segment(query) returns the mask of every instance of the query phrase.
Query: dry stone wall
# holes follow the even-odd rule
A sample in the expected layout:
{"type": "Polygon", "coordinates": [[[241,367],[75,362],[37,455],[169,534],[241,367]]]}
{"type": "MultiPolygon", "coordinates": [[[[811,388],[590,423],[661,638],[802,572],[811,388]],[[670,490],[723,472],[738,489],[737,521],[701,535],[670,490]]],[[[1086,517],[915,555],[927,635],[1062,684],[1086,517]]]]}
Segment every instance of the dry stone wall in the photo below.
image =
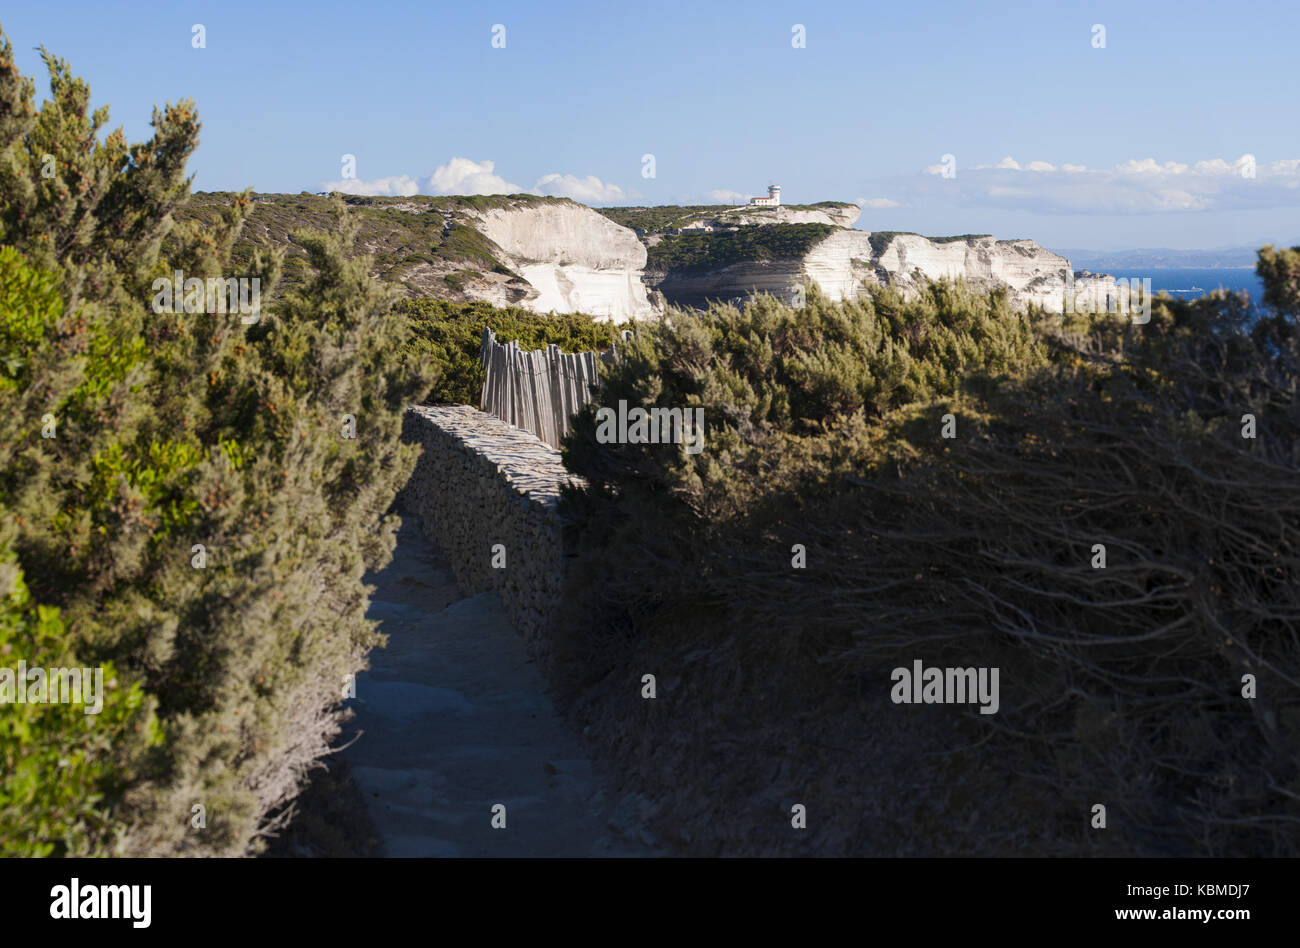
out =
{"type": "Polygon", "coordinates": [[[533,435],[469,406],[418,406],[409,409],[404,419],[403,440],[421,445],[423,450],[410,481],[398,496],[399,509],[420,516],[425,536],[448,556],[459,587],[467,596],[496,590],[509,617],[543,665],[548,655],[551,626],[563,587],[570,529],[557,512],[562,484],[582,481],[565,470],[559,452],[533,435]]]}

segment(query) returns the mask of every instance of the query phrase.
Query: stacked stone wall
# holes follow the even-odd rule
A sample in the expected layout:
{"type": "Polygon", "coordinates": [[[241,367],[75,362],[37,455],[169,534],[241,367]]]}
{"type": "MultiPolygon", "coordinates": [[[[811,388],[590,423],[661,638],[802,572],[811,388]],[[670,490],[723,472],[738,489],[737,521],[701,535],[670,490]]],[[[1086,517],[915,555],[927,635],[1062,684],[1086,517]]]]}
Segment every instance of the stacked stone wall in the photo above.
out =
{"type": "Polygon", "coordinates": [[[410,481],[398,496],[399,509],[419,516],[425,536],[447,556],[459,586],[467,596],[495,590],[512,621],[539,659],[547,657],[551,626],[564,584],[568,530],[557,509],[562,484],[582,482],[564,469],[559,452],[531,434],[468,406],[417,406],[407,410],[402,439],[419,444],[423,451],[410,481]]]}

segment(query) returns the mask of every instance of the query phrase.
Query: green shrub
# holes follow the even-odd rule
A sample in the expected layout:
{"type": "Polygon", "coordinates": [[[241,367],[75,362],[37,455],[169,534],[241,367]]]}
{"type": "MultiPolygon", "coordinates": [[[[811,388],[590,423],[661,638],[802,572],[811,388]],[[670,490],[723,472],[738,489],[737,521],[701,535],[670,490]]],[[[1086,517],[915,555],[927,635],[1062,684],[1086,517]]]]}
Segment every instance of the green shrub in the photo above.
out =
{"type": "MultiPolygon", "coordinates": [[[[128,788],[146,752],[164,740],[153,712],[154,702],[144,694],[138,682],[126,685],[111,661],[97,667],[103,688],[99,710],[87,714],[90,695],[82,691],[83,703],[13,703],[15,695],[8,695],[0,720],[0,856],[95,856],[112,854],[119,835],[127,830],[111,805],[128,788]]],[[[33,604],[12,553],[0,551],[0,667],[13,672],[20,657],[30,669],[81,669],[84,664],[69,650],[69,635],[56,609],[33,604]]],[[[23,682],[16,685],[28,690],[37,686],[23,682]]]]}
{"type": "MultiPolygon", "coordinates": [[[[1300,370],[1300,332],[1286,311],[1254,320],[1244,298],[1221,292],[1191,303],[1160,297],[1146,326],[1107,314],[1063,318],[1009,311],[1004,292],[975,293],[941,280],[910,301],[882,289],[857,302],[829,304],[817,292],[797,311],[764,297],[741,308],[715,306],[697,318],[678,313],[639,334],[564,442],[565,461],[588,485],[566,493],[565,510],[583,529],[560,664],[576,691],[598,679],[706,654],[760,691],[694,714],[732,714],[766,737],[767,768],[796,767],[816,748],[792,722],[805,717],[832,731],[863,690],[886,693],[892,668],[922,657],[930,665],[1001,667],[1001,711],[916,734],[932,750],[907,777],[926,792],[889,802],[884,817],[932,854],[1300,855],[1300,693],[1300,452],[1294,396],[1300,370]],[[677,445],[602,444],[595,438],[595,406],[630,404],[704,408],[705,449],[693,456],[677,445]],[[1082,831],[1096,801],[1107,801],[1112,827],[1105,839],[1082,831]],[[986,801],[976,822],[931,815],[986,801]],[[1255,676],[1259,695],[1243,699],[1243,675],[1255,676]],[[805,549],[806,569],[790,568],[795,545],[805,549]],[[1108,551],[1106,569],[1094,568],[1095,543],[1108,551]],[[955,439],[940,434],[947,414],[957,423],[955,439]],[[1246,414],[1253,416],[1257,438],[1242,437],[1246,414]],[[689,642],[676,630],[706,626],[689,642]]],[[[844,763],[804,790],[827,806],[850,807],[878,777],[844,763]]],[[[1286,255],[1264,250],[1260,267],[1272,301],[1293,301],[1298,271],[1286,255]]],[[[877,829],[863,825],[845,851],[879,854],[877,829]]]]}
{"type": "Polygon", "coordinates": [[[912,302],[891,290],[880,290],[854,302],[832,303],[813,285],[806,306],[794,310],[766,296],[739,308],[715,304],[699,316],[675,311],[663,325],[651,325],[625,348],[623,361],[608,373],[598,403],[612,405],[625,398],[632,404],[703,407],[709,426],[709,450],[691,457],[672,446],[599,445],[594,439],[594,405],[585,417],[569,447],[571,462],[596,486],[627,490],[621,479],[634,469],[641,487],[656,492],[663,489],[701,509],[740,511],[760,493],[807,484],[802,473],[823,476],[816,467],[801,473],[802,451],[786,452],[798,443],[831,445],[848,422],[880,423],[902,407],[913,403],[958,399],[969,379],[976,385],[1047,363],[1047,350],[1031,329],[1031,315],[1013,312],[1005,293],[976,294],[959,285],[937,282],[912,302]]]}
{"type": "Polygon", "coordinates": [[[502,344],[515,340],[526,351],[557,344],[564,352],[581,352],[608,349],[620,336],[618,327],[583,314],[538,314],[518,308],[499,308],[482,301],[463,303],[429,299],[407,299],[399,304],[397,311],[404,317],[407,335],[405,350],[419,363],[437,366],[439,375],[437,384],[425,393],[421,403],[479,405],[484,376],[480,358],[483,329],[490,326],[502,344]]]}
{"type": "Polygon", "coordinates": [[[432,382],[431,372],[400,359],[402,328],[391,312],[397,296],[366,276],[370,260],[351,256],[358,224],[339,201],[322,203],[323,231],[295,230],[303,281],[246,325],[238,313],[154,312],[153,280],[172,276],[257,278],[268,298],[279,276],[280,256],[251,248],[236,261],[231,251],[252,204],[241,194],[178,226],[173,218],[189,198],[184,166],[197,141],[198,121],[189,101],[155,110],[151,140],[129,145],[119,130],[100,138],[108,110],[89,108],[89,87],[47,53],[52,95],[39,110],[5,40],[0,50],[0,523],[1,667],[17,662],[104,667],[108,697],[99,716],[57,704],[4,709],[0,734],[0,838],[9,854],[237,855],[253,851],[338,729],[342,686],[377,641],[361,576],[391,555],[396,523],[385,513],[415,459],[399,438],[403,408],[432,382]],[[190,825],[197,803],[206,809],[206,827],[190,825]],[[344,437],[344,415],[355,418],[355,438],[344,437]],[[52,154],[54,177],[40,174],[52,154]]]}

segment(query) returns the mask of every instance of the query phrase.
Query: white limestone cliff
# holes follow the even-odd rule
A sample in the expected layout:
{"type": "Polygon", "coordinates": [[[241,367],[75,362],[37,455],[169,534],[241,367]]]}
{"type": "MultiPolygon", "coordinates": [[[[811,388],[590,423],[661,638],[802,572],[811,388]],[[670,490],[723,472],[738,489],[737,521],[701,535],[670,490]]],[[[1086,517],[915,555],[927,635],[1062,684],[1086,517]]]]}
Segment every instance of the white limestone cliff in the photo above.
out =
{"type": "Polygon", "coordinates": [[[974,286],[986,288],[1002,285],[1009,288],[1012,300],[1019,305],[1036,304],[1050,311],[1061,312],[1064,303],[1067,281],[1073,278],[1077,290],[1090,291],[1098,289],[1104,294],[1108,285],[1113,287],[1113,279],[1103,275],[1074,276],[1067,259],[1042,247],[1032,240],[996,240],[991,236],[979,236],[943,241],[938,241],[915,235],[901,234],[893,237],[874,261],[874,269],[880,281],[907,291],[915,289],[918,273],[928,279],[962,279],[974,286]]]}
{"type": "Polygon", "coordinates": [[[883,244],[869,232],[849,228],[861,211],[854,205],[832,205],[809,210],[784,207],[730,209],[704,223],[726,228],[745,223],[779,224],[818,223],[831,225],[832,231],[799,258],[735,263],[715,269],[646,273],[647,247],[663,239],[659,234],[638,235],[588,207],[567,201],[516,204],[471,212],[463,219],[493,243],[493,251],[511,274],[465,269],[457,271],[462,297],[521,307],[540,313],[582,312],[617,322],[660,315],[664,300],[673,305],[704,306],[711,300],[739,302],[757,293],[769,293],[789,302],[805,280],[817,285],[831,300],[855,299],[869,286],[890,285],[908,294],[916,290],[919,279],[960,278],[981,289],[1005,285],[1015,306],[1034,304],[1060,312],[1069,281],[1075,290],[1104,300],[1115,288],[1111,277],[1071,271],[1069,261],[1029,240],[997,240],[990,235],[937,240],[910,234],[894,234],[883,244]]]}
{"type": "Polygon", "coordinates": [[[817,244],[804,256],[800,276],[815,284],[833,301],[857,298],[864,283],[879,284],[879,280],[874,272],[873,253],[869,232],[838,228],[817,244]]]}
{"type": "Polygon", "coordinates": [[[1069,261],[1029,240],[996,240],[989,235],[941,241],[904,233],[890,238],[878,255],[874,252],[871,233],[838,227],[798,258],[737,263],[701,272],[649,274],[648,281],[674,305],[701,307],[711,300],[737,302],[763,292],[787,301],[794,300],[797,286],[809,281],[834,301],[849,300],[862,295],[867,286],[893,286],[907,295],[915,292],[922,279],[963,279],[976,288],[1007,287],[1013,304],[1020,306],[1035,304],[1056,313],[1062,310],[1069,281],[1074,292],[1104,300],[1115,292],[1112,277],[1071,271],[1069,261]]]}
{"type": "Polygon", "coordinates": [[[522,296],[512,303],[539,312],[582,312],[620,322],[654,314],[643,278],[647,255],[646,249],[633,232],[585,206],[570,202],[558,202],[479,211],[472,225],[500,248],[502,262],[528,282],[522,296]]]}

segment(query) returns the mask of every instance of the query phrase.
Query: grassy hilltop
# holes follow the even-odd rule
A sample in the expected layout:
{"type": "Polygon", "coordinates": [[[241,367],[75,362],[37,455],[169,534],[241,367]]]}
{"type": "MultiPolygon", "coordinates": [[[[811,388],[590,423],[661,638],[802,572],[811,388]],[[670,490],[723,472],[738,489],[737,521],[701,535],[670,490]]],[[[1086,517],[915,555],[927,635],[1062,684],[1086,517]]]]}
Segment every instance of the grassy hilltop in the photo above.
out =
{"type": "MultiPolygon", "coordinates": [[[[341,195],[357,224],[358,236],[352,255],[367,254],[372,258],[371,275],[398,286],[409,296],[455,296],[460,287],[457,273],[491,272],[518,279],[499,258],[499,248],[474,227],[469,212],[552,203],[569,204],[569,199],[519,194],[512,195],[380,197],[341,195]]],[[[302,284],[309,276],[308,254],[294,233],[303,229],[323,229],[331,226],[331,197],[305,193],[297,194],[253,194],[250,214],[232,249],[232,263],[244,267],[258,251],[283,250],[285,254],[282,291],[302,284]]],[[[232,192],[199,192],[174,214],[179,222],[210,225],[239,197],[232,192]]]]}
{"type": "MultiPolygon", "coordinates": [[[[742,217],[749,211],[762,212],[765,208],[750,208],[744,205],[665,205],[594,208],[599,212],[622,226],[649,234],[662,233],[675,228],[679,228],[695,220],[712,220],[729,217],[742,217]]],[[[786,210],[810,211],[839,208],[857,208],[849,202],[826,201],[807,205],[782,205],[786,210]]]]}

